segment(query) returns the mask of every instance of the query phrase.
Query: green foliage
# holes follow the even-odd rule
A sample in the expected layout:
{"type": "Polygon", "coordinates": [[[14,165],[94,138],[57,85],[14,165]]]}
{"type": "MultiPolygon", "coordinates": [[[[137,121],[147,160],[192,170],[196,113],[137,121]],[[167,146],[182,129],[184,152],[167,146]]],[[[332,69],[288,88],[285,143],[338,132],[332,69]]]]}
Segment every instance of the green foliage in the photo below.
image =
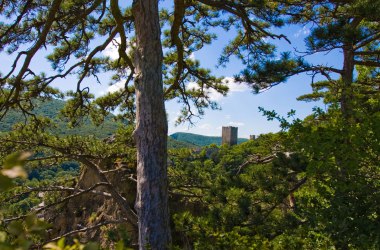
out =
{"type": "MultiPolygon", "coordinates": [[[[65,106],[66,102],[56,99],[52,99],[48,101],[35,101],[34,113],[36,116],[50,118],[55,124],[48,129],[54,134],[62,136],[67,135],[92,135],[98,138],[105,138],[112,135],[117,129],[121,124],[120,122],[115,122],[112,115],[107,116],[104,121],[101,125],[97,126],[88,119],[86,119],[81,123],[74,127],[70,127],[64,117],[62,116],[61,111],[65,106]]],[[[4,132],[11,131],[14,126],[19,123],[23,121],[27,122],[27,121],[21,112],[14,111],[10,111],[0,122],[0,132],[4,132]]]]}
{"type": "Polygon", "coordinates": [[[182,150],[171,152],[169,173],[172,196],[174,211],[175,231],[184,241],[178,244],[187,244],[196,249],[260,249],[274,247],[275,239],[286,230],[294,230],[302,224],[302,220],[289,205],[287,197],[304,185],[307,160],[298,154],[293,154],[288,157],[278,152],[283,150],[283,142],[286,138],[286,134],[269,134],[261,136],[256,141],[249,141],[233,147],[207,147],[200,151],[182,150]],[[176,203],[184,205],[180,206],[176,203]]]}
{"type": "Polygon", "coordinates": [[[280,57],[275,59],[266,59],[262,62],[259,62],[252,64],[235,77],[235,80],[242,82],[251,83],[251,86],[255,93],[257,93],[261,90],[270,88],[278,84],[287,80],[290,76],[307,71],[311,66],[302,58],[292,58],[290,52],[281,53],[280,57]]]}
{"type": "Polygon", "coordinates": [[[278,116],[275,111],[262,110],[269,120],[278,119],[286,132],[275,135],[263,135],[256,140],[247,142],[231,148],[211,146],[200,150],[181,150],[171,151],[169,173],[174,215],[176,243],[182,247],[188,247],[196,249],[297,249],[377,249],[379,245],[379,189],[380,188],[378,158],[380,154],[379,142],[380,106],[378,92],[364,95],[358,90],[351,102],[355,104],[353,113],[356,120],[355,124],[346,123],[336,99],[332,98],[326,111],[316,108],[313,114],[304,120],[294,119],[295,111],[291,111],[286,118],[278,116]],[[270,161],[264,161],[271,155],[276,156],[270,161]]]}
{"type": "MultiPolygon", "coordinates": [[[[18,249],[23,250],[27,250],[37,246],[41,247],[43,244],[43,249],[58,250],[95,250],[100,249],[98,244],[90,242],[86,244],[81,243],[75,239],[73,244],[65,244],[65,238],[62,238],[56,242],[51,242],[47,244],[43,243],[47,234],[47,229],[51,227],[50,224],[42,220],[38,219],[36,215],[31,213],[23,218],[23,220],[12,220],[9,222],[3,222],[3,214],[0,209],[0,217],[1,221],[0,228],[0,249],[9,250],[18,249]]],[[[3,192],[15,186],[16,186],[12,179],[19,177],[24,178],[28,177],[23,169],[27,159],[30,159],[31,155],[30,153],[14,153],[5,158],[0,173],[1,180],[7,180],[0,182],[0,191],[3,197],[3,192]]],[[[125,249],[123,240],[116,245],[116,249],[124,250],[125,249]]],[[[6,192],[4,197],[7,197],[6,192]]],[[[26,210],[29,211],[32,207],[26,210]]],[[[28,199],[24,199],[25,202],[28,199]]]]}
{"type": "MultiPolygon", "coordinates": [[[[169,159],[170,191],[174,244],[177,248],[204,249],[380,249],[380,206],[379,157],[380,153],[379,38],[379,1],[362,0],[346,1],[175,1],[175,12],[163,9],[160,14],[164,52],[163,78],[166,100],[178,98],[183,107],[178,123],[203,114],[205,108],[220,108],[207,94],[211,88],[225,96],[229,88],[198,61],[191,58],[192,54],[217,39],[213,29],[219,27],[236,35],[223,50],[218,63],[224,67],[233,55],[247,66],[235,79],[249,83],[256,92],[273,86],[298,73],[307,72],[323,75],[327,79],[312,84],[313,92],[299,98],[308,101],[323,99],[327,109],[316,108],[305,120],[295,119],[295,111],[290,111],[285,119],[273,111],[260,110],[271,120],[278,119],[284,132],[260,136],[257,140],[245,142],[233,147],[220,146],[220,137],[205,137],[182,133],[173,134],[169,144],[172,148],[169,159]],[[276,60],[275,47],[264,38],[283,38],[271,32],[271,27],[281,27],[285,22],[301,24],[315,24],[306,40],[307,55],[341,49],[345,62],[340,68],[308,64],[303,58],[284,53],[276,60]],[[194,83],[195,88],[188,88],[189,83],[194,83]],[[191,106],[198,112],[192,113],[191,106]]],[[[122,118],[133,122],[135,107],[134,87],[130,83],[135,72],[131,61],[135,47],[133,20],[130,8],[119,9],[125,25],[119,26],[106,1],[68,1],[2,1],[0,15],[5,21],[0,23],[0,50],[13,54],[19,53],[20,63],[25,57],[24,66],[20,70],[16,62],[9,72],[1,73],[0,114],[1,163],[0,182],[2,216],[19,216],[25,220],[2,220],[0,227],[0,249],[25,249],[42,242],[48,225],[36,218],[31,211],[42,201],[52,204],[62,198],[62,192],[55,191],[42,198],[32,191],[54,184],[66,187],[74,186],[80,168],[91,160],[106,166],[105,172],[119,166],[133,181],[135,173],[136,151],[132,134],[133,128],[113,122],[111,112],[119,108],[122,118]],[[80,84],[86,77],[96,76],[104,71],[113,73],[112,83],[125,81],[125,88],[95,99],[88,88],[81,88],[80,84]],[[58,75],[48,76],[41,72],[33,72],[28,68],[32,56],[44,46],[51,52],[47,57],[58,75]],[[57,78],[63,78],[71,74],[77,74],[79,78],[76,91],[67,91],[69,99],[66,103],[52,98],[62,98],[63,94],[48,85],[57,78]],[[120,40],[120,52],[125,52],[116,60],[98,55],[117,35],[130,38],[120,40]],[[25,124],[19,123],[30,112],[34,113],[25,124]],[[96,37],[102,45],[96,48],[92,42],[96,37]],[[127,41],[131,50],[125,54],[127,41]],[[32,152],[27,154],[13,152],[32,152]]],[[[107,238],[116,243],[115,249],[123,249],[131,243],[128,233],[119,229],[108,231],[107,238]]],[[[65,250],[98,249],[94,244],[83,245],[74,239],[73,245],[66,245],[64,238],[55,243],[49,243],[45,248],[65,250]]],[[[134,200],[134,194],[127,193],[125,199],[134,200]]]]}
{"type": "Polygon", "coordinates": [[[14,221],[8,224],[5,231],[0,231],[0,248],[5,250],[18,249],[26,250],[30,248],[34,242],[42,240],[46,233],[46,229],[51,226],[44,221],[38,220],[36,216],[30,215],[23,221],[14,221]]]}
{"type": "Polygon", "coordinates": [[[62,238],[56,242],[49,243],[43,246],[43,249],[52,250],[98,250],[100,249],[98,245],[99,244],[93,243],[81,244],[78,240],[74,240],[74,244],[70,245],[67,245],[65,242],[65,238],[62,238]]]}
{"type": "Polygon", "coordinates": [[[189,148],[197,148],[197,145],[193,144],[189,142],[173,139],[172,135],[171,137],[170,135],[168,138],[168,149],[172,149],[189,148]]]}
{"type": "MultiPolygon", "coordinates": [[[[26,250],[30,248],[34,241],[37,241],[43,238],[49,225],[48,223],[38,220],[36,216],[32,214],[26,217],[24,221],[13,221],[6,225],[6,230],[4,230],[2,211],[0,209],[0,217],[1,221],[0,228],[0,249],[8,250],[19,249],[26,250]]],[[[26,159],[31,155],[26,153],[14,153],[6,158],[3,163],[0,174],[0,191],[1,193],[15,185],[11,180],[18,177],[22,178],[26,178],[26,173],[22,168],[26,159]]]]}
{"type": "MultiPolygon", "coordinates": [[[[338,248],[367,249],[375,249],[379,247],[379,200],[379,165],[377,157],[380,153],[379,141],[380,109],[379,95],[378,91],[368,91],[374,79],[367,79],[367,88],[356,88],[351,100],[352,106],[351,117],[356,122],[352,123],[347,121],[336,99],[324,99],[329,105],[326,111],[316,108],[313,114],[302,121],[298,120],[290,121],[279,116],[274,112],[264,112],[271,119],[276,118],[281,122],[284,129],[289,130],[289,139],[288,144],[294,151],[298,151],[305,155],[309,161],[306,171],[307,176],[312,184],[309,189],[304,192],[298,192],[300,201],[299,206],[299,216],[305,220],[302,234],[306,236],[306,228],[313,228],[313,234],[328,237],[330,242],[338,248]]],[[[331,94],[328,88],[325,93],[331,94]]]]}
{"type": "MultiPolygon", "coordinates": [[[[208,146],[212,144],[221,145],[222,139],[221,137],[213,136],[206,136],[188,133],[178,132],[171,135],[169,136],[177,141],[181,141],[187,143],[192,144],[199,147],[208,146]]],[[[248,139],[242,138],[238,138],[238,144],[248,141],[248,139]]]]}
{"type": "Polygon", "coordinates": [[[30,155],[29,153],[23,153],[17,152],[7,156],[3,161],[0,173],[0,191],[2,192],[12,187],[13,186],[12,179],[16,178],[17,177],[26,178],[26,174],[22,167],[24,165],[25,161],[30,155]]]}

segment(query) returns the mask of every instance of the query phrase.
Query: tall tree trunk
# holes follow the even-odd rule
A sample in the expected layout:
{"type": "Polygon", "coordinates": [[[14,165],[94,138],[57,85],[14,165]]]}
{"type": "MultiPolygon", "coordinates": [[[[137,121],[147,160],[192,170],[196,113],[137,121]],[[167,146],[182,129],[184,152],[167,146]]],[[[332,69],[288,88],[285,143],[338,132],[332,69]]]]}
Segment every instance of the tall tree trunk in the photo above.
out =
{"type": "Polygon", "coordinates": [[[139,226],[139,249],[167,249],[171,243],[171,239],[169,222],[168,199],[167,160],[167,122],[164,101],[162,75],[162,49],[160,35],[158,0],[135,0],[133,6],[133,13],[135,20],[135,27],[137,48],[135,56],[136,72],[137,75],[135,80],[136,94],[136,125],[135,136],[137,147],[137,196],[135,206],[138,214],[139,226]]]}

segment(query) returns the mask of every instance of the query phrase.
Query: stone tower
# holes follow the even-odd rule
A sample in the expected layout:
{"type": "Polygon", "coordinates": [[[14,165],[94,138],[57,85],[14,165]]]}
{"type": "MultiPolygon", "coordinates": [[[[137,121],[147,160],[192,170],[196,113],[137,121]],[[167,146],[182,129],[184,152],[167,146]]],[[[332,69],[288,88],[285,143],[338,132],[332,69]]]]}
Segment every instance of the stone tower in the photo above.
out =
{"type": "Polygon", "coordinates": [[[222,127],[222,144],[226,144],[230,146],[238,144],[237,143],[238,133],[238,129],[239,128],[230,126],[228,127],[222,127]]]}

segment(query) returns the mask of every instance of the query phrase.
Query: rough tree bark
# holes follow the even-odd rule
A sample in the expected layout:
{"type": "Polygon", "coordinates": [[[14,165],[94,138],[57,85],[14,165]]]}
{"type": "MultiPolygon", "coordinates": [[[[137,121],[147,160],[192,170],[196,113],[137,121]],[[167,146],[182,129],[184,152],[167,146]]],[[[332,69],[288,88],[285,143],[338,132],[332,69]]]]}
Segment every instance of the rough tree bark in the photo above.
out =
{"type": "Polygon", "coordinates": [[[135,28],[137,48],[135,56],[136,74],[135,82],[136,92],[136,129],[134,133],[137,147],[137,194],[135,207],[137,211],[139,222],[139,249],[167,249],[171,242],[169,222],[168,200],[167,161],[167,122],[164,101],[162,74],[162,62],[163,56],[160,35],[158,0],[135,0],[133,4],[133,15],[135,19],[135,28]]]}

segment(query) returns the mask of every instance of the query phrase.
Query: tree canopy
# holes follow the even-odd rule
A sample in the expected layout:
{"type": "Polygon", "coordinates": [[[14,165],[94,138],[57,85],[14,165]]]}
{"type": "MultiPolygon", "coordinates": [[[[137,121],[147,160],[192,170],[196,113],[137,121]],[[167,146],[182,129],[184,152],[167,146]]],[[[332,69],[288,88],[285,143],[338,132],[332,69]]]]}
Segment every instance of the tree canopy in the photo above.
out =
{"type": "MultiPolygon", "coordinates": [[[[81,173],[73,187],[60,185],[46,191],[39,183],[32,191],[14,189],[16,198],[40,190],[54,194],[35,213],[60,205],[66,204],[68,214],[78,212],[77,218],[91,219],[88,225],[55,235],[51,240],[114,223],[125,225],[131,239],[114,234],[109,239],[125,239],[121,244],[136,241],[139,249],[167,249],[175,246],[201,249],[260,248],[322,248],[335,247],[340,249],[377,248],[379,244],[378,230],[379,186],[379,81],[378,77],[380,32],[378,19],[379,1],[344,1],[318,0],[254,1],[178,0],[161,2],[157,0],[136,0],[129,5],[117,0],[11,0],[0,2],[0,52],[8,54],[14,62],[0,71],[0,120],[13,112],[22,113],[28,122],[16,125],[12,131],[1,135],[1,151],[4,167],[1,171],[2,189],[12,187],[12,177],[26,177],[20,165],[52,165],[72,159],[82,165],[81,173]],[[218,28],[233,36],[219,57],[219,66],[226,66],[233,56],[243,63],[241,71],[236,73],[235,80],[246,83],[258,92],[284,82],[291,76],[305,72],[322,75],[326,80],[312,83],[313,93],[300,97],[305,100],[323,99],[327,109],[316,108],[305,120],[288,121],[295,113],[290,110],[288,119],[278,116],[275,111],[262,110],[269,120],[278,119],[284,131],[276,135],[267,135],[232,148],[212,146],[201,151],[181,150],[168,152],[167,123],[164,101],[175,99],[183,105],[177,122],[191,121],[195,117],[203,115],[205,107],[215,109],[219,106],[209,96],[210,88],[226,96],[228,88],[221,78],[213,75],[212,70],[202,68],[200,62],[192,58],[193,53],[205,48],[217,40],[218,28]],[[66,98],[66,104],[60,111],[62,119],[74,127],[90,118],[97,124],[103,123],[111,112],[118,110],[122,127],[115,135],[103,140],[90,136],[73,135],[59,136],[51,133],[51,128],[57,120],[38,116],[38,103],[53,98],[66,98]],[[280,28],[288,24],[313,25],[305,41],[307,50],[303,54],[286,52],[278,57],[275,46],[270,42],[276,39],[288,43],[280,28]],[[110,74],[112,83],[123,82],[124,88],[97,98],[91,92],[90,83],[100,82],[102,73],[110,74]],[[314,65],[308,62],[306,56],[338,50],[344,55],[341,68],[326,64],[314,65]],[[79,213],[74,206],[87,198],[104,204],[103,213],[90,215],[83,211],[93,211],[88,206],[79,213]],[[64,93],[52,84],[76,77],[76,87],[64,93]],[[116,44],[119,58],[113,59],[101,53],[111,44],[116,44]],[[49,70],[38,68],[38,56],[45,56],[51,65],[49,70]],[[32,151],[28,155],[17,153],[10,156],[11,162],[4,156],[15,151],[32,151]],[[169,212],[170,204],[174,213],[171,225],[169,212]],[[53,193],[67,192],[64,198],[53,193]],[[110,211],[111,204],[116,204],[117,210],[110,211]]],[[[15,222],[9,238],[1,239],[0,244],[8,246],[18,243],[17,236],[36,239],[39,244],[47,243],[32,234],[25,236],[22,223],[15,222]]],[[[40,222],[29,216],[30,211],[21,210],[22,214],[8,211],[12,218],[4,219],[5,224],[25,218],[27,229],[40,222]]],[[[55,223],[63,217],[57,216],[51,221],[55,223]]],[[[4,198],[12,200],[12,193],[4,198]]]]}

